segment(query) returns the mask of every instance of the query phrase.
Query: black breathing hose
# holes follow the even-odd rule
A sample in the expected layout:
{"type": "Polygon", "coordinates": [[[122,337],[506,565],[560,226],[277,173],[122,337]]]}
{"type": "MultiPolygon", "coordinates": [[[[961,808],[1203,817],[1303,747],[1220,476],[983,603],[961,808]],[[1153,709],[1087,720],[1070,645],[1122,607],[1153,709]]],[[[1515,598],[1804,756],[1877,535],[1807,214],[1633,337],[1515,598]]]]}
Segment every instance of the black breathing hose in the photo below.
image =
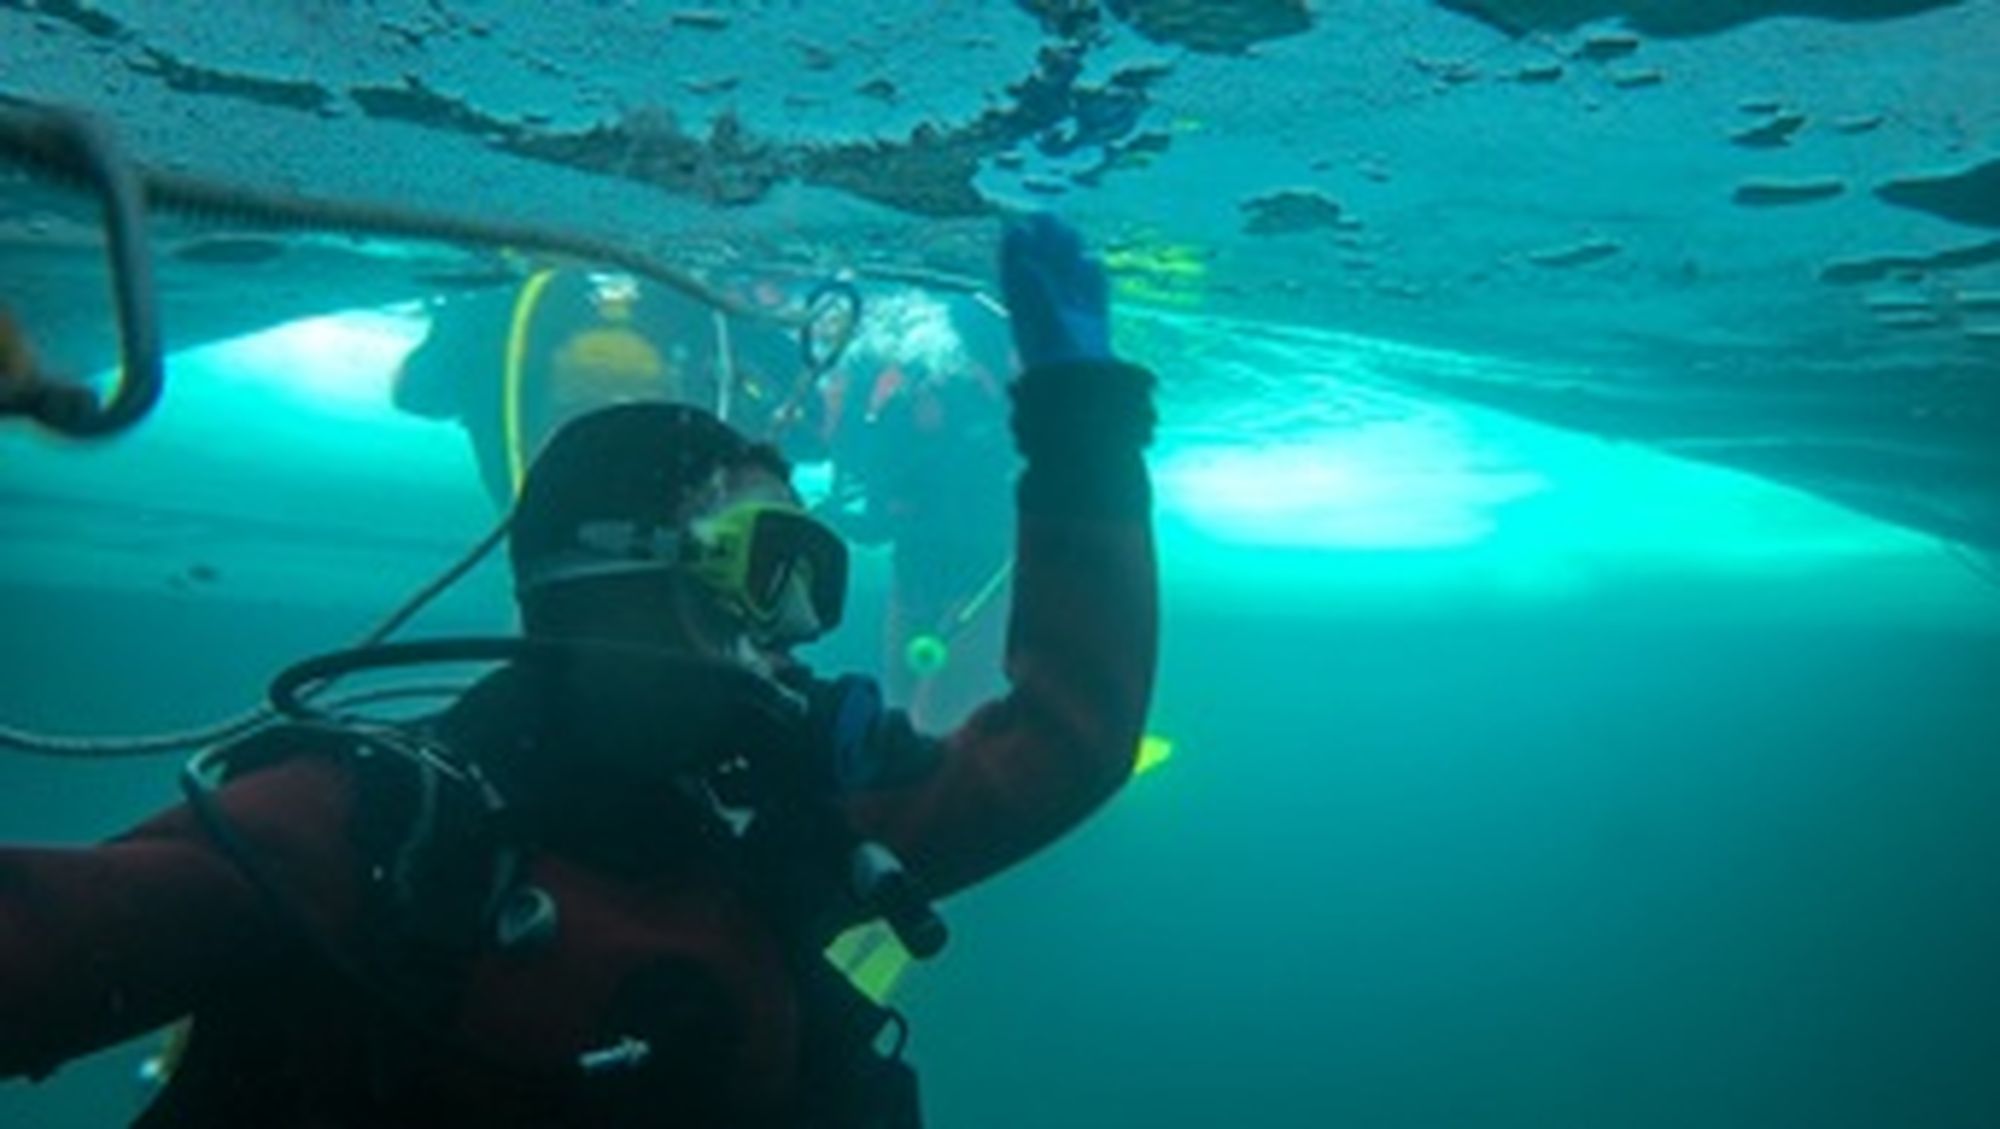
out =
{"type": "MultiPolygon", "coordinates": [[[[199,729],[140,736],[108,737],[62,737],[0,725],[0,752],[15,752],[72,759],[106,759],[155,755],[230,741],[273,723],[280,716],[265,705],[199,729]]],[[[511,524],[511,516],[502,520],[458,560],[406,600],[356,644],[354,651],[365,651],[383,642],[483,560],[502,541],[511,524]]],[[[322,681],[315,691],[330,690],[331,681],[322,681]]]]}
{"type": "Polygon", "coordinates": [[[268,690],[269,708],[277,715],[296,721],[315,722],[333,719],[326,708],[313,703],[331,683],[363,671],[444,664],[517,662],[531,664],[559,663],[593,655],[646,664],[665,674],[697,672],[738,692],[739,700],[754,704],[761,715],[779,724],[793,720],[804,709],[778,687],[746,668],[731,662],[634,644],[506,636],[432,639],[401,643],[374,642],[307,658],[286,668],[274,678],[268,690]]]}

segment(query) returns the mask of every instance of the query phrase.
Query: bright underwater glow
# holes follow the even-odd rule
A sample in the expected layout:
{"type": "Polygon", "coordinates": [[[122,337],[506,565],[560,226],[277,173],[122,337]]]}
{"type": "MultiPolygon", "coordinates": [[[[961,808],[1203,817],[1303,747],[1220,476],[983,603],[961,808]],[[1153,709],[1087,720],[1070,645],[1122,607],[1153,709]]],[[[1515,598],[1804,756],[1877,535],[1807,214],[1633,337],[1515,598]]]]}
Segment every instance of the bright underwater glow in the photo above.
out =
{"type": "Polygon", "coordinates": [[[427,321],[414,306],[376,310],[349,311],[293,321],[187,353],[188,360],[198,361],[210,380],[230,385],[235,392],[268,391],[272,396],[318,412],[345,418],[380,415],[390,411],[393,383],[403,357],[422,339],[427,321]]]}
{"type": "MultiPolygon", "coordinates": [[[[1170,414],[1152,458],[1162,523],[1221,547],[1375,553],[1499,551],[1514,557],[1609,552],[1669,558],[1871,554],[1932,549],[1929,539],[1870,520],[1767,481],[1434,398],[1390,391],[1394,380],[1297,384],[1287,375],[1306,356],[1272,350],[1233,359],[1264,372],[1264,383],[1227,405],[1224,426],[1176,427],[1170,414]],[[1368,411],[1342,422],[1310,416],[1271,392],[1289,385],[1292,397],[1362,397],[1368,411]]],[[[195,415],[258,419],[262,434],[315,446],[334,443],[371,462],[393,457],[385,427],[455,453],[460,445],[447,427],[401,415],[392,404],[393,379],[403,355],[421,339],[425,318],[414,306],[310,317],[177,357],[200,378],[182,383],[173,396],[195,415]]],[[[1371,377],[1392,368],[1389,343],[1338,341],[1343,357],[1364,359],[1371,377]]],[[[1477,358],[1425,353],[1423,363],[1477,365],[1477,358]]],[[[803,467],[808,480],[826,469],[803,467]]]]}
{"type": "Polygon", "coordinates": [[[1425,421],[1370,422],[1353,430],[1256,446],[1193,445],[1167,449],[1157,461],[1155,473],[1162,506],[1198,530],[1226,542],[1305,548],[1388,549],[1444,548],[1477,542],[1493,531],[1501,507],[1545,489],[1545,479],[1528,469],[1485,471],[1474,464],[1474,448],[1445,429],[1425,421]]]}
{"type": "Polygon", "coordinates": [[[1760,567],[1820,558],[1937,552],[1934,539],[1861,516],[1767,480],[1665,455],[1637,445],[1617,444],[1475,409],[1443,414],[1428,404],[1409,420],[1374,422],[1256,445],[1165,440],[1153,461],[1162,523],[1219,548],[1358,553],[1473,553],[1512,560],[1621,557],[1629,560],[1762,562],[1760,567]]]}

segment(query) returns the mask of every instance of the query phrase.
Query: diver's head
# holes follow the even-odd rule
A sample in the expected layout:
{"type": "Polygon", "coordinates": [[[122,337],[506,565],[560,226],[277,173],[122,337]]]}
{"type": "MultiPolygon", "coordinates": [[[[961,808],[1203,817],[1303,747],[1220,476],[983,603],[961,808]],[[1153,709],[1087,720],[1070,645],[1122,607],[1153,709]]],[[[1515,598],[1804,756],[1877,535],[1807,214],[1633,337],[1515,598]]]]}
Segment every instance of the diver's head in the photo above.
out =
{"type": "Polygon", "coordinates": [[[574,420],[552,436],[529,470],[511,523],[510,554],[525,629],[530,636],[644,644],[760,664],[773,654],[822,634],[838,624],[844,601],[848,558],[838,537],[804,513],[789,482],[789,468],[775,448],[751,442],[708,413],[683,404],[626,403],[600,409],[574,420]]]}

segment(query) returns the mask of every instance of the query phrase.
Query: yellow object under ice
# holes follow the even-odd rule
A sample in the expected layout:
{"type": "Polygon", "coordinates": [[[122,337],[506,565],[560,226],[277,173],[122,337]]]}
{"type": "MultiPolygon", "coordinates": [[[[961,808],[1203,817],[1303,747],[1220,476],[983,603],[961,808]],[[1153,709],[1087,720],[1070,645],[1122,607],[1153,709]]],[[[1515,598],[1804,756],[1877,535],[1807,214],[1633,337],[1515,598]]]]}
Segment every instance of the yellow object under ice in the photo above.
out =
{"type": "Polygon", "coordinates": [[[1147,234],[1118,246],[1108,247],[1101,258],[1117,297],[1126,301],[1185,309],[1199,308],[1205,303],[1212,251],[1195,243],[1170,241],[1147,234]]]}

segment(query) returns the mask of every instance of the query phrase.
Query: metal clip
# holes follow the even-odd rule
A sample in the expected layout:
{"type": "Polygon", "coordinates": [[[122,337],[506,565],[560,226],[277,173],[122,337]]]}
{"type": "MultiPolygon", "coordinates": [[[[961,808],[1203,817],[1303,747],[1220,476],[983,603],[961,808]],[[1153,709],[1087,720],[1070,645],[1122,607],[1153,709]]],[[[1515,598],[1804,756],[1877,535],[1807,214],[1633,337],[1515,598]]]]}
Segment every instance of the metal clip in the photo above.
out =
{"type": "Polygon", "coordinates": [[[652,1052],[650,1044],[643,1040],[627,1036],[612,1046],[579,1055],[578,1063],[582,1073],[588,1076],[597,1076],[615,1072],[624,1072],[638,1069],[649,1060],[652,1052]]]}
{"type": "Polygon", "coordinates": [[[542,947],[555,938],[559,917],[556,902],[547,892],[536,886],[524,885],[509,892],[496,918],[494,926],[497,942],[502,949],[509,951],[542,947]]]}

